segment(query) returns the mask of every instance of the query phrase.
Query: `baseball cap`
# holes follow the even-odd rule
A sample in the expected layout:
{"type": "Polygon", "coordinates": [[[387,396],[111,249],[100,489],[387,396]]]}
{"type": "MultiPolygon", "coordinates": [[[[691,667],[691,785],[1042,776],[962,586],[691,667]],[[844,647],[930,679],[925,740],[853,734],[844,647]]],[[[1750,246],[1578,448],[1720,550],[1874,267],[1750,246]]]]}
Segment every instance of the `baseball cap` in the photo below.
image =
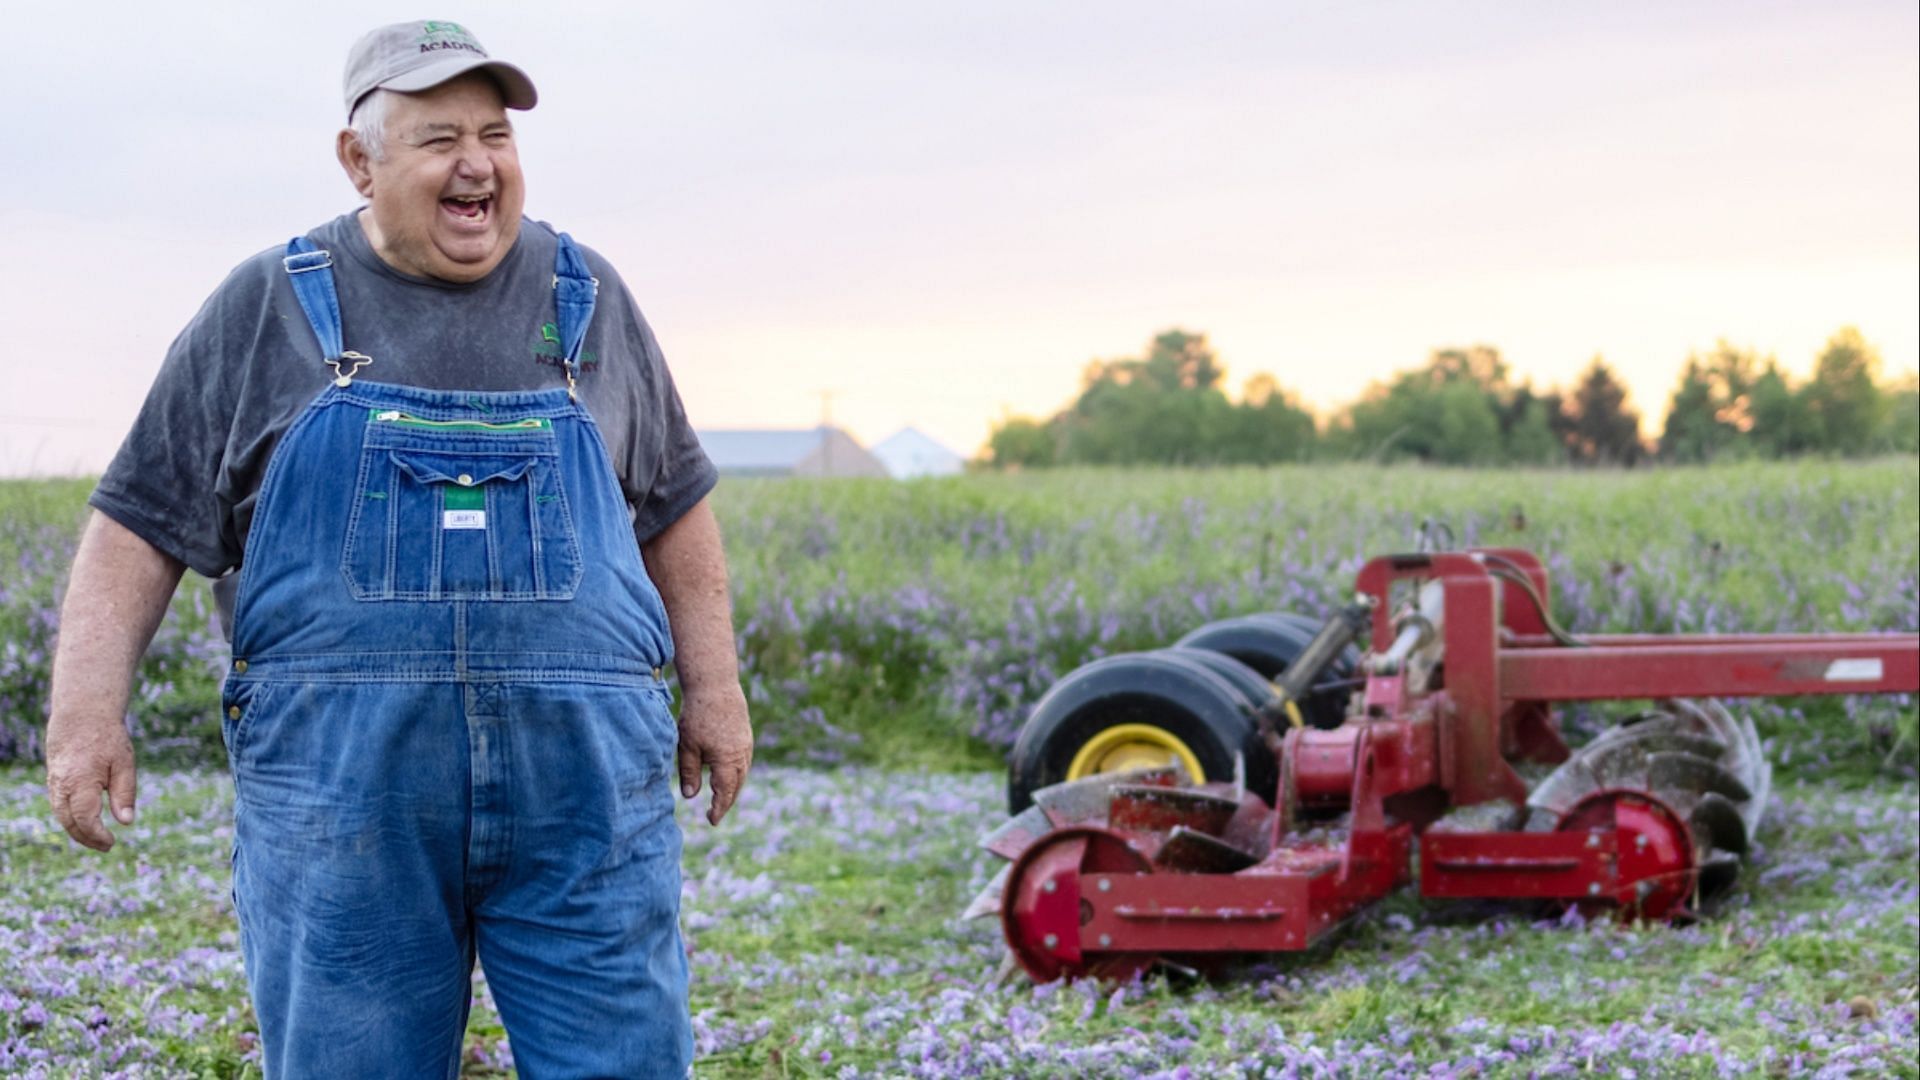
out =
{"type": "Polygon", "coordinates": [[[506,107],[523,110],[534,108],[538,95],[529,77],[517,66],[493,59],[465,27],[451,21],[417,20],[380,27],[362,36],[349,51],[344,78],[345,103],[349,117],[360,100],[377,88],[409,93],[422,91],[474,70],[485,70],[499,85],[506,107]]]}

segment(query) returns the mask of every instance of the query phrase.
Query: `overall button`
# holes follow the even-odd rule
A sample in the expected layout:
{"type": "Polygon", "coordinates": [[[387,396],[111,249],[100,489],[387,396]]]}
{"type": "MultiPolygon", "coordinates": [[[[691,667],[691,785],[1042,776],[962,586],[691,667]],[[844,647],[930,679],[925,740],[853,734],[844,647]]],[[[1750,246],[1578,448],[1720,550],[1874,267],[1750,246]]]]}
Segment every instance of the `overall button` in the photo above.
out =
{"type": "Polygon", "coordinates": [[[465,472],[457,476],[456,481],[460,486],[472,486],[473,482],[473,477],[465,472]]]}
{"type": "Polygon", "coordinates": [[[248,663],[243,659],[236,659],[233,663],[233,670],[239,674],[244,674],[248,669],[248,663]]]}
{"type": "Polygon", "coordinates": [[[229,718],[237,720],[241,715],[242,711],[240,707],[236,705],[230,706],[227,711],[229,718]]]}

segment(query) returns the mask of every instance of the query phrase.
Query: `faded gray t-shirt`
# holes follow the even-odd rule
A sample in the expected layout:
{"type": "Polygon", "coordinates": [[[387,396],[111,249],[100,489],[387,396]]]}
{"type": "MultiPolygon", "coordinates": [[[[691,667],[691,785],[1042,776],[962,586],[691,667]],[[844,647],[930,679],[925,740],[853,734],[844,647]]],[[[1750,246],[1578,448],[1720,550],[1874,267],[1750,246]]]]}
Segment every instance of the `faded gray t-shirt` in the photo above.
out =
{"type": "MultiPolygon", "coordinates": [[[[257,495],[270,456],[293,421],[334,377],[284,272],[284,242],[245,261],[225,280],[172,345],[133,427],[90,499],[92,505],[160,550],[210,578],[239,566],[257,495]]],[[[347,349],[374,357],[358,379],[442,390],[515,391],[565,387],[551,288],[558,235],[549,225],[524,219],[515,246],[494,270],[476,283],[456,284],[399,273],[374,254],[353,212],[308,232],[315,244],[331,252],[347,349]]],[[[577,393],[604,436],[615,472],[633,510],[636,541],[646,543],[706,495],[718,477],[690,427],[655,338],[616,271],[595,252],[582,248],[600,286],[580,365],[577,393]]]]}

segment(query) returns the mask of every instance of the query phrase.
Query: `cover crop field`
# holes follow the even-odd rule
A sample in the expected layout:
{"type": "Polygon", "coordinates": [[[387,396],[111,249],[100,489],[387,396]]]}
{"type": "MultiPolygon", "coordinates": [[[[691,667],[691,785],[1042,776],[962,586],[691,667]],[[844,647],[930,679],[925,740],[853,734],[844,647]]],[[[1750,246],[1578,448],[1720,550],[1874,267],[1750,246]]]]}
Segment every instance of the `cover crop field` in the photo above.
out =
{"type": "MultiPolygon", "coordinates": [[[[717,496],[736,578],[737,624],[764,763],[729,822],[713,830],[687,810],[683,922],[693,962],[699,1076],[1202,1076],[1915,1074],[1920,985],[1920,795],[1913,700],[1791,701],[1750,706],[1776,764],[1777,785],[1752,863],[1731,898],[1699,924],[1619,927],[1513,905],[1424,906],[1402,896],[1370,912],[1329,948],[1198,984],[1156,976],[1128,986],[997,984],[998,928],[955,915],[996,866],[972,841],[1005,813],[1000,755],[1050,681],[1094,655],[1160,645],[1212,617],[1277,607],[1320,614],[1367,555],[1406,548],[1422,519],[1446,522],[1460,541],[1531,546],[1550,561],[1558,620],[1577,631],[1913,629],[1920,625],[1920,465],[1910,459],[1858,465],[1811,463],[1618,473],[1333,468],[1049,473],[930,482],[728,482],[717,496]]],[[[147,660],[131,719],[143,758],[141,818],[109,857],[81,851],[54,830],[35,763],[57,594],[87,487],[54,482],[0,485],[0,762],[0,918],[0,1075],[255,1075],[252,1032],[228,895],[231,788],[222,771],[214,704],[226,652],[203,583],[183,589],[147,660]]],[[[512,1059],[480,975],[467,1047],[469,1075],[504,1075],[512,1059]]],[[[1612,712],[1575,709],[1565,719],[1572,742],[1592,736],[1612,712]]]]}

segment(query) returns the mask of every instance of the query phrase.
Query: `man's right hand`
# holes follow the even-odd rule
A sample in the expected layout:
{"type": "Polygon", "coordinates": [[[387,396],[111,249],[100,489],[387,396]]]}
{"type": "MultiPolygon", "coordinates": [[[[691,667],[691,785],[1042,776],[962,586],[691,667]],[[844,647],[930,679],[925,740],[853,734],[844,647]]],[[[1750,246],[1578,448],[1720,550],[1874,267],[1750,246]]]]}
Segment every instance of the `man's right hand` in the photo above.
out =
{"type": "Polygon", "coordinates": [[[137,780],[132,744],[123,723],[116,718],[71,718],[69,714],[56,713],[49,720],[46,745],[48,795],[56,820],[78,843],[103,852],[111,849],[116,840],[102,821],[102,790],[108,792],[113,817],[123,826],[133,823],[137,780]]]}
{"type": "Polygon", "coordinates": [[[109,791],[112,814],[123,825],[133,822],[136,788],[134,753],[124,723],[135,667],[157,627],[185,567],[112,519],[96,512],[91,517],[74,558],[54,657],[46,747],[49,800],[58,823],[80,844],[105,852],[116,842],[101,819],[101,791],[109,791]]]}

